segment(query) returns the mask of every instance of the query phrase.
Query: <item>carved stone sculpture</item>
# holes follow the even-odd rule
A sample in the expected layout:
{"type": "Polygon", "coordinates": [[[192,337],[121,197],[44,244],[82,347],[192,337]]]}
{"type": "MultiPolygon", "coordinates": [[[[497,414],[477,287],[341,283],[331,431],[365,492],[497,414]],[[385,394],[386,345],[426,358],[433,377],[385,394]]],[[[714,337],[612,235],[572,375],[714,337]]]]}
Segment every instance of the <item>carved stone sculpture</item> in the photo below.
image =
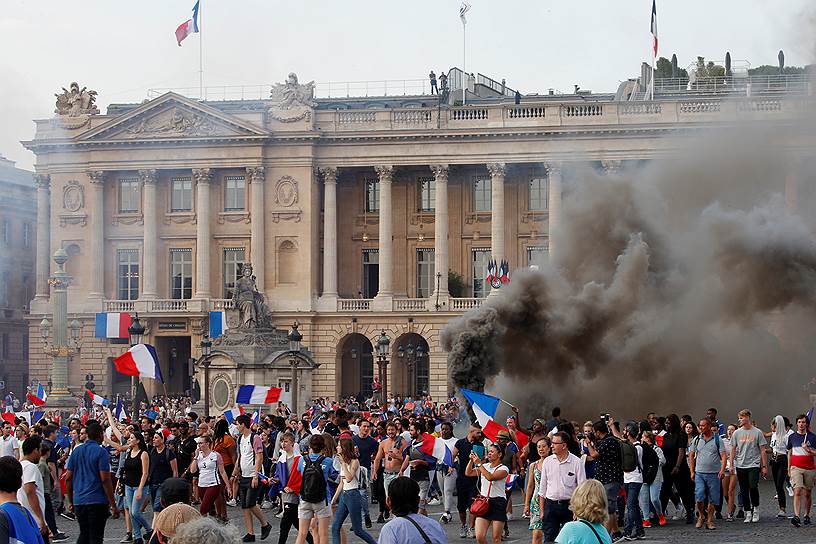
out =
{"type": "Polygon", "coordinates": [[[314,99],[314,91],[315,85],[314,81],[304,84],[299,84],[296,73],[290,73],[286,82],[274,85],[271,90],[270,95],[271,104],[269,110],[269,114],[273,119],[283,122],[293,122],[311,118],[311,111],[317,104],[314,99]]]}
{"type": "Polygon", "coordinates": [[[97,92],[93,90],[89,90],[85,87],[80,88],[77,82],[70,83],[70,89],[62,88],[63,92],[60,94],[55,94],[56,99],[56,106],[55,113],[61,116],[76,117],[83,115],[90,115],[99,114],[100,110],[96,107],[95,103],[97,92]]]}
{"type": "Polygon", "coordinates": [[[243,266],[242,273],[242,277],[236,281],[233,297],[235,308],[239,312],[240,323],[239,327],[244,329],[265,328],[271,327],[271,314],[265,302],[264,295],[257,290],[255,278],[252,275],[253,269],[251,264],[248,263],[243,266]]]}

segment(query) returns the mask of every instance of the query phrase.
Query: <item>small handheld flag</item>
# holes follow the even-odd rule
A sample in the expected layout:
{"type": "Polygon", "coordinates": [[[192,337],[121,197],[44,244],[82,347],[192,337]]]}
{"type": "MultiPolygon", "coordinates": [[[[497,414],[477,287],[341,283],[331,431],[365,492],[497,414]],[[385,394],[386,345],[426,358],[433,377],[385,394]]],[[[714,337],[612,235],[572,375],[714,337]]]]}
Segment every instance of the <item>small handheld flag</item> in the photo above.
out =
{"type": "Polygon", "coordinates": [[[238,407],[224,412],[223,414],[228,423],[233,424],[235,423],[235,418],[244,413],[242,407],[238,407]]]}
{"type": "Polygon", "coordinates": [[[176,37],[178,46],[181,46],[181,42],[192,33],[198,33],[199,31],[198,21],[199,9],[199,1],[197,1],[194,6],[192,12],[192,17],[179,25],[175,31],[175,37],[176,37]]]}
{"type": "Polygon", "coordinates": [[[44,387],[42,384],[38,384],[38,386],[36,394],[32,393],[28,393],[27,396],[28,400],[36,406],[41,406],[45,405],[47,399],[47,395],[44,387]]]}
{"type": "Polygon", "coordinates": [[[115,416],[118,421],[124,421],[128,416],[125,409],[123,400],[119,397],[116,408],[115,412],[115,416]]]}
{"type": "Polygon", "coordinates": [[[86,388],[86,393],[93,403],[100,406],[109,406],[109,401],[105,398],[99,395],[97,395],[90,390],[86,388]]]}

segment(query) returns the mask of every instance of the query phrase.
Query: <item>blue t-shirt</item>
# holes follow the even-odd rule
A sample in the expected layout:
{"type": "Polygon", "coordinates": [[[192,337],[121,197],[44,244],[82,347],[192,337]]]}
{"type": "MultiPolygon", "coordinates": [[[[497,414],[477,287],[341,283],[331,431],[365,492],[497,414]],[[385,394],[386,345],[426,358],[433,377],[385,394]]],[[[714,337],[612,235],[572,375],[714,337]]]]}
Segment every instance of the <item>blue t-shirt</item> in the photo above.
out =
{"type": "Polygon", "coordinates": [[[73,504],[79,505],[108,504],[108,500],[103,488],[100,473],[102,471],[110,472],[110,466],[109,453],[98,443],[92,440],[88,440],[74,449],[69,458],[66,468],[72,472],[73,492],[73,504]]]}
{"type": "MultiPolygon", "coordinates": [[[[337,472],[333,466],[333,458],[324,458],[321,465],[327,486],[327,501],[330,501],[334,491],[336,488],[336,484],[331,486],[332,480],[336,480],[337,476],[337,472]]],[[[298,465],[298,469],[302,475],[304,473],[305,465],[305,461],[303,457],[301,457],[298,465]]],[[[315,461],[321,456],[317,454],[309,454],[309,458],[311,461],[315,461]]]]}
{"type": "MultiPolygon", "coordinates": [[[[378,544],[425,544],[425,541],[418,529],[413,524],[402,517],[394,517],[387,523],[383,527],[379,535],[378,544]]],[[[447,544],[447,537],[439,522],[435,520],[425,516],[417,514],[409,514],[410,518],[416,522],[428,536],[432,544],[447,544]]]]}
{"type": "MultiPolygon", "coordinates": [[[[565,524],[554,541],[559,544],[598,544],[598,539],[589,526],[580,521],[572,521],[565,524]]],[[[604,544],[612,544],[612,538],[602,524],[593,523],[592,526],[599,537],[604,544]]]]}

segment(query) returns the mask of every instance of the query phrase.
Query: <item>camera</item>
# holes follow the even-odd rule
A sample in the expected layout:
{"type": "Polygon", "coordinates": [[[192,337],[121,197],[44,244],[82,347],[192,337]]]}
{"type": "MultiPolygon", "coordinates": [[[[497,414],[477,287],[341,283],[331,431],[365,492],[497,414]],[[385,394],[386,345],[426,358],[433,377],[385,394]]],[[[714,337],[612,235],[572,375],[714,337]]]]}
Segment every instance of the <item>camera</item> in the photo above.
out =
{"type": "Polygon", "coordinates": [[[580,433],[576,435],[578,440],[582,440],[586,438],[586,436],[584,433],[580,433]]]}
{"type": "Polygon", "coordinates": [[[607,422],[610,420],[611,416],[611,414],[609,413],[601,413],[600,415],[600,419],[606,422],[607,422]]]}

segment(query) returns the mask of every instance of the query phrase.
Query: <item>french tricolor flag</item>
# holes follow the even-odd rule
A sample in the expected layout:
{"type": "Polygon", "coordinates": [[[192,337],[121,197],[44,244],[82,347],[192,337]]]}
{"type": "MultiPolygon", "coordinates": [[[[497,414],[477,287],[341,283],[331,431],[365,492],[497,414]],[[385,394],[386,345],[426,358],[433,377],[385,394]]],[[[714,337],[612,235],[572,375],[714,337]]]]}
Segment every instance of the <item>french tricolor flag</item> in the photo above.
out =
{"type": "Polygon", "coordinates": [[[212,339],[220,338],[225,334],[228,328],[226,316],[226,312],[222,311],[211,311],[209,314],[209,337],[212,339]]]}
{"type": "Polygon", "coordinates": [[[236,399],[236,404],[251,404],[255,405],[264,404],[271,404],[279,401],[282,390],[281,388],[270,387],[249,385],[240,385],[236,399]]]}
{"type": "Polygon", "coordinates": [[[238,407],[224,412],[224,416],[228,423],[233,424],[235,423],[235,419],[240,415],[243,414],[243,408],[238,407]]]}
{"type": "Polygon", "coordinates": [[[119,338],[129,338],[128,329],[132,323],[132,319],[129,313],[123,312],[110,313],[102,312],[96,314],[95,323],[95,337],[104,339],[119,338]]]}
{"type": "Polygon", "coordinates": [[[159,361],[155,348],[151,345],[145,344],[137,344],[129,349],[128,351],[114,360],[117,371],[128,376],[137,376],[141,378],[151,378],[163,382],[159,361]]]}
{"type": "Polygon", "coordinates": [[[36,394],[32,393],[28,393],[27,396],[28,400],[36,406],[41,406],[45,405],[47,399],[47,395],[44,387],[42,384],[38,384],[38,386],[36,394]]]}
{"type": "MultiPolygon", "coordinates": [[[[470,402],[477,421],[482,428],[482,433],[494,443],[497,439],[498,432],[503,430],[508,431],[510,430],[495,421],[494,417],[501,399],[493,396],[478,392],[465,389],[460,389],[462,394],[468,402],[470,402]]],[[[524,433],[520,431],[515,431],[517,445],[522,449],[529,441],[529,437],[524,433]]]]}
{"type": "Polygon", "coordinates": [[[86,393],[93,403],[100,406],[109,406],[109,401],[105,398],[99,395],[97,395],[90,390],[86,388],[86,393]]]}
{"type": "Polygon", "coordinates": [[[181,46],[181,42],[192,33],[198,33],[199,31],[198,21],[199,11],[199,1],[197,1],[194,6],[192,12],[192,17],[179,25],[175,31],[175,36],[177,40],[178,46],[181,46]]]}
{"type": "Polygon", "coordinates": [[[251,424],[258,424],[260,423],[261,415],[261,411],[259,407],[253,414],[251,420],[251,424]]]}
{"type": "Polygon", "coordinates": [[[423,433],[422,438],[422,444],[420,449],[424,454],[434,458],[441,463],[447,466],[453,466],[453,462],[452,453],[444,441],[435,437],[431,434],[423,433]]]}

